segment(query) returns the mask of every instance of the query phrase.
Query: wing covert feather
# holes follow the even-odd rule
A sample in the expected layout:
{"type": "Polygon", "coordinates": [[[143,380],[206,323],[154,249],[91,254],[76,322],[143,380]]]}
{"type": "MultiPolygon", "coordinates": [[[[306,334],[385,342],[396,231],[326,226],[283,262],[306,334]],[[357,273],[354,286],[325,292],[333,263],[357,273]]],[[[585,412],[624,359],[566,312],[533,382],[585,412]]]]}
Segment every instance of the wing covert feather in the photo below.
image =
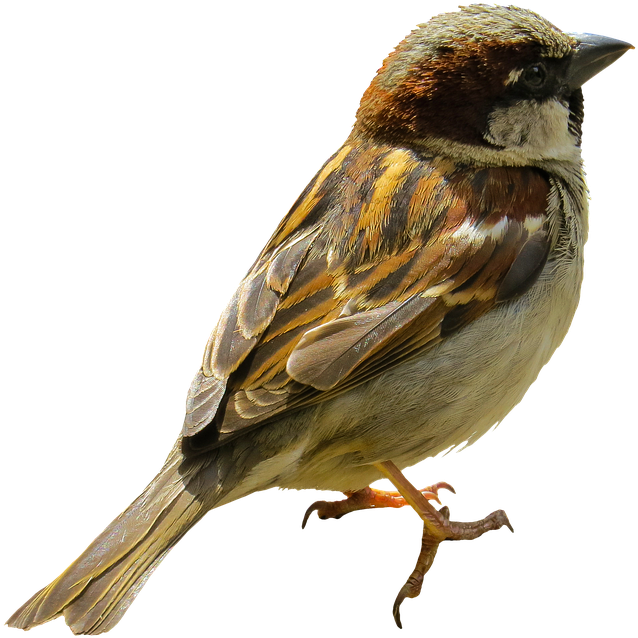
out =
{"type": "MultiPolygon", "coordinates": [[[[320,170],[279,226],[231,300],[208,343],[203,364],[189,391],[184,435],[208,432],[201,444],[212,448],[249,427],[269,422],[274,416],[333,397],[432,346],[499,304],[527,291],[541,272],[553,241],[545,214],[550,184],[542,172],[532,168],[500,168],[472,170],[441,158],[422,158],[409,151],[385,146],[345,144],[320,170]]],[[[190,441],[196,449],[199,436],[190,441]]]]}
{"type": "Polygon", "coordinates": [[[327,390],[333,388],[362,362],[379,349],[400,330],[420,314],[436,303],[436,299],[422,297],[418,295],[402,302],[393,301],[380,308],[338,318],[306,332],[293,350],[287,361],[287,372],[294,380],[319,390],[327,390]]]}

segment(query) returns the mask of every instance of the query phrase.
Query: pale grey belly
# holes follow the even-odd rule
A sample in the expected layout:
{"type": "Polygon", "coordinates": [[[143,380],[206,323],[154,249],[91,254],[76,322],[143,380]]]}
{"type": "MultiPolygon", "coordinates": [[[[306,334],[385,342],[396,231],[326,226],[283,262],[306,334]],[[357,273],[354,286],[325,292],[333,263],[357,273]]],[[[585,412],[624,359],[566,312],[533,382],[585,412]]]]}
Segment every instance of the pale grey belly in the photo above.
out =
{"type": "Polygon", "coordinates": [[[450,338],[419,356],[338,397],[292,415],[255,432],[254,444],[279,446],[280,454],[253,470],[250,482],[256,487],[278,486],[301,489],[310,488],[341,491],[363,487],[380,477],[370,463],[390,459],[402,468],[466,441],[473,442],[504,418],[520,400],[565,336],[577,306],[582,273],[582,262],[578,260],[548,264],[534,287],[519,299],[500,305],[450,338]]]}

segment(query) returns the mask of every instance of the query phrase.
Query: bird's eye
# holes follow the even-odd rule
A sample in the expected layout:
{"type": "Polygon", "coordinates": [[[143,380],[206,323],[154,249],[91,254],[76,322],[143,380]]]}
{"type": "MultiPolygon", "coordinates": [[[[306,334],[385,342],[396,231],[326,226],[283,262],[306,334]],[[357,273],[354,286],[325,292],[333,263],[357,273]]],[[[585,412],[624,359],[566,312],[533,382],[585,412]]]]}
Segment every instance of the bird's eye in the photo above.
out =
{"type": "Polygon", "coordinates": [[[536,89],[540,88],[545,84],[547,77],[547,71],[545,67],[542,63],[537,63],[528,67],[524,72],[522,78],[525,84],[532,89],[536,89]]]}

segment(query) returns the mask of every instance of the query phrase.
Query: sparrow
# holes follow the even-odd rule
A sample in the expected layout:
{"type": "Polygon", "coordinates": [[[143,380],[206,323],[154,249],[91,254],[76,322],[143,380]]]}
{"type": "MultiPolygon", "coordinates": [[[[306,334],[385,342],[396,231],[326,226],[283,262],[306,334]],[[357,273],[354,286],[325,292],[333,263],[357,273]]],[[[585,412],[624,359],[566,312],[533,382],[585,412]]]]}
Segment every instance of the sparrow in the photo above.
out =
{"type": "Polygon", "coordinates": [[[201,366],[189,389],[183,429],[158,475],[135,501],[105,529],[68,569],[19,608],[7,624],[25,630],[63,615],[74,634],[96,634],[109,630],[119,621],[157,565],[184,534],[210,510],[269,487],[342,491],[346,500],[311,504],[304,517],[337,518],[357,510],[410,505],[423,521],[422,548],[415,568],[396,598],[393,613],[399,627],[401,601],[418,595],[441,541],[470,539],[511,524],[501,509],[476,522],[452,522],[448,507],[434,508],[440,490],[453,488],[442,481],[419,491],[400,471],[444,450],[477,440],[520,401],[565,336],[578,304],[587,229],[587,193],[581,157],[583,110],[582,85],[633,47],[629,43],[593,34],[566,34],[534,12],[514,7],[474,5],[433,18],[413,31],[390,54],[364,94],[350,136],[316,174],[274,232],[234,294],[207,343],[201,366]],[[386,476],[398,491],[372,490],[370,484],[386,476]]]}

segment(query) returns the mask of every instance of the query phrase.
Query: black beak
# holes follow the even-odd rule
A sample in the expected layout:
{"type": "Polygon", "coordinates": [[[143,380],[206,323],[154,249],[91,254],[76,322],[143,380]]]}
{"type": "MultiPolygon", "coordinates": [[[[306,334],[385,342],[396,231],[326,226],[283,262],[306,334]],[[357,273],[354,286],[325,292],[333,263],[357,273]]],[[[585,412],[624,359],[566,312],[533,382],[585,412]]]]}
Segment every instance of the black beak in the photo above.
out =
{"type": "Polygon", "coordinates": [[[634,48],[631,44],[615,39],[593,34],[569,34],[578,41],[568,72],[567,79],[571,91],[579,88],[586,82],[622,56],[628,50],[634,48]]]}

